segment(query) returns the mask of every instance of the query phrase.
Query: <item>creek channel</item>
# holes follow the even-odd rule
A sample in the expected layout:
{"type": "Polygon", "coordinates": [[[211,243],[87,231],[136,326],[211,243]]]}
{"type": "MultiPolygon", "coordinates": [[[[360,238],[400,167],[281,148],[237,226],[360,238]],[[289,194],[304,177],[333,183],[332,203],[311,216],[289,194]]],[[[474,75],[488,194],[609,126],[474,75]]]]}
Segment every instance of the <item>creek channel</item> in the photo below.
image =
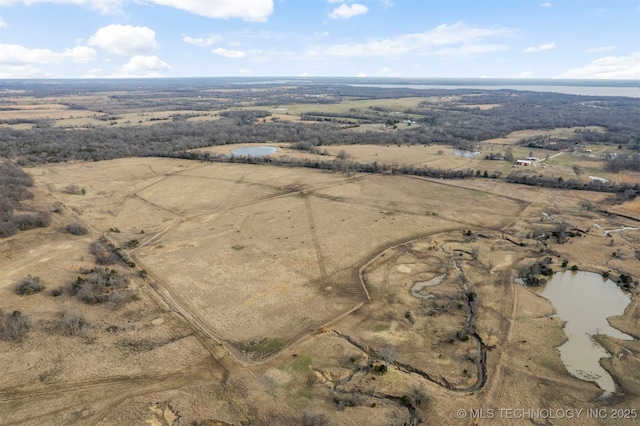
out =
{"type": "Polygon", "coordinates": [[[615,384],[612,377],[600,364],[599,359],[611,356],[591,338],[596,334],[603,334],[625,340],[634,340],[632,337],[612,327],[607,321],[607,317],[623,314],[625,309],[630,302],[630,297],[621,290],[613,281],[604,278],[599,274],[581,271],[566,271],[556,273],[544,287],[534,290],[541,296],[551,301],[559,318],[565,322],[564,332],[569,339],[558,348],[562,363],[573,376],[583,380],[595,382],[604,392],[603,397],[615,392],[615,384]]]}

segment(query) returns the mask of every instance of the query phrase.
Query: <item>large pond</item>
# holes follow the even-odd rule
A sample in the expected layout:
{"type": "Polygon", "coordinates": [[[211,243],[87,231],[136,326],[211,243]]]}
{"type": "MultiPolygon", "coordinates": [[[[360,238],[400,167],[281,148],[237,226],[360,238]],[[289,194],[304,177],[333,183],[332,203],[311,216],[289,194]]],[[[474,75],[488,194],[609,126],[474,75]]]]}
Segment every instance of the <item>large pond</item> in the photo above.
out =
{"type": "Polygon", "coordinates": [[[613,379],[599,363],[600,358],[610,357],[604,349],[592,340],[591,336],[597,334],[605,334],[616,338],[633,340],[632,337],[610,326],[607,320],[608,317],[622,314],[631,299],[612,281],[604,278],[598,274],[580,271],[557,272],[547,284],[538,291],[540,295],[550,300],[556,309],[557,316],[565,322],[564,331],[569,339],[558,348],[563,363],[569,372],[576,377],[584,380],[596,382],[605,393],[615,392],[615,385],[613,379]]]}
{"type": "Polygon", "coordinates": [[[240,147],[235,149],[231,152],[231,156],[241,156],[258,157],[273,154],[277,151],[277,148],[269,146],[257,146],[255,147],[240,147]]]}

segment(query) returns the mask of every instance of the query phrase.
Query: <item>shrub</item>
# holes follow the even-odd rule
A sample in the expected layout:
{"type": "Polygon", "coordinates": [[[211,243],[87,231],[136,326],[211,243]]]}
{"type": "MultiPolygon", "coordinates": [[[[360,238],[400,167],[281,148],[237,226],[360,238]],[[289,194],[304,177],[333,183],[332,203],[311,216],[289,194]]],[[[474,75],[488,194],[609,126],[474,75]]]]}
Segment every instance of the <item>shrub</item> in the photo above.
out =
{"type": "Polygon", "coordinates": [[[403,395],[400,399],[400,403],[404,406],[408,407],[412,405],[411,402],[411,398],[407,395],[403,395]]]}
{"type": "Polygon", "coordinates": [[[11,222],[0,222],[0,238],[3,238],[8,237],[14,235],[19,232],[19,228],[18,227],[15,223],[11,222]]]}
{"type": "Polygon", "coordinates": [[[52,289],[50,293],[51,296],[56,297],[57,297],[63,294],[63,290],[61,287],[57,287],[53,289],[52,289]]]}
{"type": "Polygon", "coordinates": [[[71,184],[67,186],[66,186],[64,190],[65,193],[70,194],[81,195],[85,195],[86,191],[85,188],[81,188],[81,187],[75,184],[71,184]]]}
{"type": "Polygon", "coordinates": [[[325,426],[329,425],[329,417],[324,414],[312,414],[304,413],[301,420],[301,426],[325,426]]]}
{"type": "Polygon", "coordinates": [[[96,268],[84,276],[78,276],[76,280],[71,286],[71,292],[78,297],[78,299],[88,304],[97,304],[112,301],[118,306],[123,304],[132,300],[131,295],[122,292],[128,287],[129,281],[126,277],[118,274],[115,270],[108,268],[96,268]]]}
{"type": "Polygon", "coordinates": [[[41,282],[39,277],[28,276],[20,283],[16,289],[16,292],[21,295],[31,295],[43,291],[45,287],[41,282]]]}
{"type": "Polygon", "coordinates": [[[90,252],[94,255],[96,259],[96,263],[103,265],[110,265],[116,262],[117,258],[111,250],[107,246],[107,245],[100,241],[96,241],[91,244],[90,252]]]}
{"type": "Polygon", "coordinates": [[[28,316],[20,311],[16,310],[11,314],[2,315],[0,311],[0,339],[18,342],[24,338],[30,329],[31,323],[28,316]]]}
{"type": "Polygon", "coordinates": [[[571,268],[572,271],[578,271],[579,269],[577,265],[573,265],[571,268]]]}
{"type": "Polygon", "coordinates": [[[88,233],[88,229],[79,223],[75,222],[72,223],[68,224],[66,228],[67,232],[74,235],[84,235],[88,233]]]}
{"type": "Polygon", "coordinates": [[[23,231],[36,228],[45,227],[49,226],[51,222],[51,215],[46,212],[35,214],[27,214],[13,217],[13,221],[18,228],[18,229],[23,231]]]}
{"type": "Polygon", "coordinates": [[[77,313],[69,313],[65,312],[62,315],[59,325],[62,334],[69,336],[86,335],[90,332],[90,323],[81,314],[77,313]]]}

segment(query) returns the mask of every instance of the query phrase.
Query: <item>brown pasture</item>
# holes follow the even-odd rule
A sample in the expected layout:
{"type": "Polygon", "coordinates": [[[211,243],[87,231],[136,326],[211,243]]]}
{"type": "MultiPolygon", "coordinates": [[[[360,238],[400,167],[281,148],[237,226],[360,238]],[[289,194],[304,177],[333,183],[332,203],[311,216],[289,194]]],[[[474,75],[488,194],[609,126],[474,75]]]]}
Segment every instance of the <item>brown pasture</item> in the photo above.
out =
{"type": "MultiPolygon", "coordinates": [[[[599,391],[596,385],[573,378],[562,366],[556,348],[565,339],[560,318],[551,319],[552,304],[513,281],[520,266],[546,255],[530,234],[537,229],[551,231],[555,225],[542,211],[585,232],[561,245],[549,240],[554,268],[558,270],[563,259],[593,272],[622,271],[640,277],[640,262],[633,260],[640,241],[640,230],[625,230],[608,239],[603,230],[637,226],[632,220],[599,212],[607,208],[607,194],[516,186],[489,179],[443,181],[401,176],[330,173],[306,169],[148,158],[134,158],[99,162],[46,165],[28,169],[36,180],[34,208],[46,209],[57,200],[65,206],[50,228],[27,231],[1,241],[0,250],[0,310],[20,310],[32,316],[33,329],[22,343],[0,341],[0,365],[5,373],[0,379],[0,420],[5,423],[38,424],[169,424],[179,418],[184,422],[221,421],[232,425],[244,420],[265,424],[299,423],[301,412],[326,415],[333,424],[387,424],[410,415],[399,399],[422,387],[429,402],[415,405],[418,418],[458,425],[457,409],[511,407],[592,407],[599,391]],[[114,266],[118,273],[129,276],[138,299],[122,307],[85,305],[66,293],[56,298],[46,293],[19,297],[12,289],[27,274],[42,276],[49,290],[57,285],[67,289],[82,268],[91,268],[94,260],[87,247],[103,234],[133,258],[136,267],[114,266]],[[480,391],[470,391],[480,378],[476,340],[458,334],[466,325],[468,310],[464,293],[472,291],[479,301],[474,329],[486,346],[486,382],[480,391]],[[92,324],[91,332],[83,336],[63,336],[54,329],[63,312],[81,312],[92,324]],[[410,293],[413,283],[445,275],[443,283],[422,292],[435,298],[422,299],[410,293]],[[386,374],[373,373],[368,366],[385,364],[380,354],[392,347],[397,353],[386,374]],[[90,228],[87,236],[72,236],[63,229],[71,221],[80,221],[90,228]],[[85,195],[67,194],[65,188],[72,184],[85,188],[85,195]],[[598,207],[590,212],[582,208],[585,200],[598,207]],[[469,255],[476,246],[480,256],[475,260],[469,255]],[[622,258],[610,255],[619,248],[622,258]]],[[[331,158],[344,148],[354,161],[421,162],[427,164],[482,163],[438,152],[438,147],[340,147],[327,147],[331,158]]],[[[605,365],[620,385],[620,395],[605,407],[628,408],[639,402],[638,389],[629,373],[637,365],[638,349],[632,343],[604,342],[613,352],[627,350],[628,357],[605,365]]],[[[638,336],[636,291],[626,314],[612,319],[613,325],[638,336]]],[[[211,147],[221,154],[232,147],[211,147]]],[[[577,424],[601,424],[582,418],[577,424]]],[[[277,144],[289,156],[287,144],[277,144]]]]}

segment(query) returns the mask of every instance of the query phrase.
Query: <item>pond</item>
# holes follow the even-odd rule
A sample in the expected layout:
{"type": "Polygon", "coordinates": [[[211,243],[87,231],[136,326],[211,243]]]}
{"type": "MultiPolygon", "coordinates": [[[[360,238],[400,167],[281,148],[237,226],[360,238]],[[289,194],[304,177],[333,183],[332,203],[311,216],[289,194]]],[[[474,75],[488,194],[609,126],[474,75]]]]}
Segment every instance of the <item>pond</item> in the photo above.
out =
{"type": "Polygon", "coordinates": [[[240,147],[233,150],[230,155],[233,156],[242,156],[257,157],[269,155],[274,154],[277,150],[277,148],[269,146],[258,146],[254,147],[240,147]]]}
{"type": "Polygon", "coordinates": [[[564,331],[569,339],[558,348],[562,362],[571,374],[579,379],[596,382],[606,395],[615,391],[615,385],[612,378],[599,362],[600,358],[611,357],[604,349],[592,340],[591,335],[604,334],[616,338],[634,340],[632,337],[610,326],[607,320],[609,316],[621,315],[630,302],[630,297],[626,294],[612,281],[604,278],[598,274],[580,271],[557,272],[538,293],[552,302],[559,318],[565,321],[564,331]]]}
{"type": "Polygon", "coordinates": [[[423,299],[427,299],[435,297],[431,294],[427,295],[424,295],[420,293],[424,288],[436,286],[442,283],[442,281],[446,278],[446,274],[443,274],[426,281],[419,281],[415,282],[410,290],[411,294],[415,297],[423,299]]]}
{"type": "Polygon", "coordinates": [[[472,159],[481,154],[480,152],[476,151],[472,151],[456,149],[452,149],[452,151],[455,156],[459,156],[463,157],[472,158],[472,159]]]}

